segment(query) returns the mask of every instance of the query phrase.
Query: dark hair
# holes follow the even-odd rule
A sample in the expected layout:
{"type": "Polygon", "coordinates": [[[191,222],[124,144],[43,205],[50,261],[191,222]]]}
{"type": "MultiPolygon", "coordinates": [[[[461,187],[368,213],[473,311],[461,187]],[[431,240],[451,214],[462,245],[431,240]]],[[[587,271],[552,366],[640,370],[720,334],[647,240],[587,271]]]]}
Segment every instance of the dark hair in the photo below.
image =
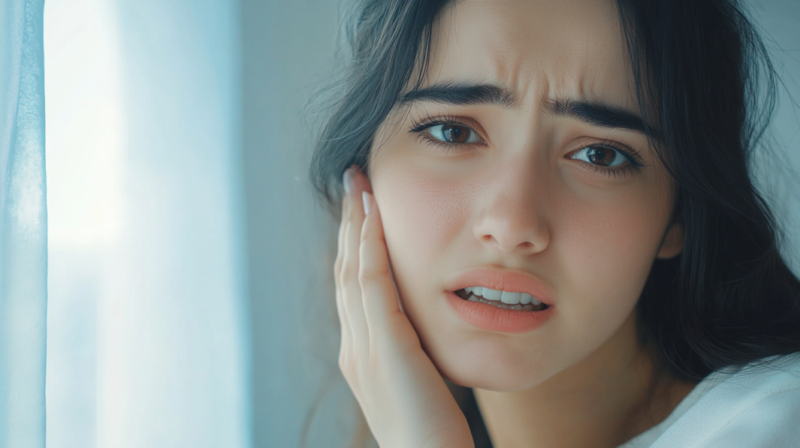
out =
{"type": "MultiPolygon", "coordinates": [[[[728,366],[742,366],[771,357],[800,352],[800,282],[788,268],[779,251],[780,233],[767,203],[754,187],[751,171],[754,154],[774,113],[777,77],[764,44],[737,0],[617,0],[619,15],[635,83],[640,112],[662,138],[651,142],[678,186],[673,220],[683,223],[685,235],[682,254],[670,260],[656,260],[637,305],[637,326],[642,344],[655,348],[660,368],[681,381],[698,381],[715,370],[728,366]]],[[[366,169],[372,138],[395,104],[418,64],[422,69],[415,83],[419,84],[428,60],[432,25],[442,10],[453,2],[445,0],[361,0],[348,35],[353,58],[313,156],[310,173],[313,186],[337,216],[341,195],[341,174],[352,163],[366,169]]]]}

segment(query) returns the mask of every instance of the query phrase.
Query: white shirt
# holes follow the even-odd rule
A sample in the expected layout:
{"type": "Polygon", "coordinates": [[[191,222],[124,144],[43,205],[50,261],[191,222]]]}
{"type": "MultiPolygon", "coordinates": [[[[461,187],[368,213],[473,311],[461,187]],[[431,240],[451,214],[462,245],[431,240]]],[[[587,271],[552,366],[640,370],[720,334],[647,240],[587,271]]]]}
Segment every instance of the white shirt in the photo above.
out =
{"type": "Polygon", "coordinates": [[[753,364],[741,369],[728,368],[712,373],[698,384],[679,404],[664,421],[617,448],[800,448],[800,352],[764,367],[753,364]]]}

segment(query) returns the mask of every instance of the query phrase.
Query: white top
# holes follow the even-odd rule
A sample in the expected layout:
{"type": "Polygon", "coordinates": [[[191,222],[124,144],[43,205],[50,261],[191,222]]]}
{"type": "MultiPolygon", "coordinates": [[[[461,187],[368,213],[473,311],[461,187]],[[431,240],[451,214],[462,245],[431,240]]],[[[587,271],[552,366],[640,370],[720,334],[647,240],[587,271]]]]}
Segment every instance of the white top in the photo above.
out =
{"type": "Polygon", "coordinates": [[[664,421],[617,448],[739,448],[800,448],[800,352],[763,367],[753,364],[741,369],[728,368],[712,373],[698,384],[679,404],[664,421]]]}

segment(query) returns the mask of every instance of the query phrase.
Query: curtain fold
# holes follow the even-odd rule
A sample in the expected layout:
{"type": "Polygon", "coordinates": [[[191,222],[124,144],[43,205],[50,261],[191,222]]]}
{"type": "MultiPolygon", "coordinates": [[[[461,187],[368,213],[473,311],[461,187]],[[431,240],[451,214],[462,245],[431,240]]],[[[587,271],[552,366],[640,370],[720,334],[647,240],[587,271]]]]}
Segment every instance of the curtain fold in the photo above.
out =
{"type": "Polygon", "coordinates": [[[43,447],[45,439],[45,371],[47,278],[47,217],[45,171],[43,44],[43,0],[4,0],[0,7],[0,138],[0,447],[43,447]]]}

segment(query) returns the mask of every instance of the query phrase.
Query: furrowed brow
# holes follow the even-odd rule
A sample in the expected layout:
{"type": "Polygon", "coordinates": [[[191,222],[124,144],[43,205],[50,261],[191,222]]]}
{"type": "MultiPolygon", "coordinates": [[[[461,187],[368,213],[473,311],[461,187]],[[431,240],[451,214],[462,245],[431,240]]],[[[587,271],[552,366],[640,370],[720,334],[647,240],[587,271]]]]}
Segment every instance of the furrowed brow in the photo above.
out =
{"type": "Polygon", "coordinates": [[[508,108],[512,107],[517,103],[513,94],[505,89],[495,85],[483,84],[444,83],[430,86],[425,88],[412,90],[401,97],[399,105],[407,105],[413,102],[422,101],[454,105],[463,105],[486,104],[499,105],[508,108]]]}
{"type": "MultiPolygon", "coordinates": [[[[402,96],[399,102],[403,107],[415,102],[428,102],[453,105],[473,105],[478,104],[497,105],[507,108],[512,108],[518,106],[518,101],[513,93],[499,86],[490,84],[450,83],[442,83],[410,91],[402,96]]],[[[547,110],[556,115],[573,117],[589,124],[603,127],[630,130],[641,133],[656,140],[663,140],[659,131],[655,127],[648,125],[637,113],[621,107],[602,102],[563,100],[553,100],[547,103],[547,110]]]]}
{"type": "Polygon", "coordinates": [[[589,102],[565,100],[555,100],[548,103],[548,111],[556,115],[573,117],[592,125],[603,127],[632,130],[643,134],[656,140],[662,140],[660,132],[654,127],[649,125],[637,114],[627,109],[601,102],[589,102]]]}

